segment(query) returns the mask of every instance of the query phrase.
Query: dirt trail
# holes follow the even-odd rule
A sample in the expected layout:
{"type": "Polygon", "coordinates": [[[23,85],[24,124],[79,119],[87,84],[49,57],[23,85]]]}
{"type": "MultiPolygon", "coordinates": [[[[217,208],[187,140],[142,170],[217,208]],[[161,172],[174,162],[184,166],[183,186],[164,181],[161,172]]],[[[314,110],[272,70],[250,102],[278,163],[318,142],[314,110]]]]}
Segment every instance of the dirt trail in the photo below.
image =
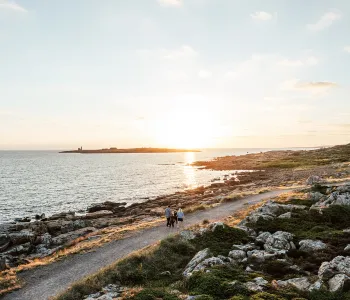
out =
{"type": "MultiPolygon", "coordinates": [[[[69,287],[72,283],[96,272],[101,268],[106,266],[134,251],[154,243],[177,231],[177,229],[170,229],[166,227],[164,222],[164,225],[151,228],[140,231],[127,238],[111,242],[100,248],[92,252],[74,255],[46,266],[43,266],[21,273],[20,276],[27,284],[21,289],[3,297],[4,300],[45,300],[52,296],[56,295],[69,287]]],[[[243,208],[245,204],[255,204],[267,198],[273,197],[291,190],[278,190],[252,196],[236,201],[222,204],[214,208],[203,211],[199,211],[186,215],[185,222],[186,227],[202,222],[205,218],[211,221],[219,220],[231,215],[236,211],[243,208]]]]}

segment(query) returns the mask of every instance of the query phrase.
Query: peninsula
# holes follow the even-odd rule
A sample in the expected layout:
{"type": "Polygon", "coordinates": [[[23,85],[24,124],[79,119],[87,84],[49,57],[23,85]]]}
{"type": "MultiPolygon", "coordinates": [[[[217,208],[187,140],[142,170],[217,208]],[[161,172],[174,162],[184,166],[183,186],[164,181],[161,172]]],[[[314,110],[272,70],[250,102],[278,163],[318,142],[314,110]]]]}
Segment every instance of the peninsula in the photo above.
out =
{"type": "Polygon", "coordinates": [[[101,154],[108,153],[106,154],[121,153],[166,153],[187,152],[201,152],[200,150],[186,149],[180,149],[158,148],[152,148],[148,147],[138,148],[133,148],[121,149],[113,147],[111,148],[106,148],[94,150],[83,150],[82,147],[81,147],[76,150],[64,151],[58,152],[61,153],[69,153],[90,154],[98,154],[103,153],[101,154]]]}

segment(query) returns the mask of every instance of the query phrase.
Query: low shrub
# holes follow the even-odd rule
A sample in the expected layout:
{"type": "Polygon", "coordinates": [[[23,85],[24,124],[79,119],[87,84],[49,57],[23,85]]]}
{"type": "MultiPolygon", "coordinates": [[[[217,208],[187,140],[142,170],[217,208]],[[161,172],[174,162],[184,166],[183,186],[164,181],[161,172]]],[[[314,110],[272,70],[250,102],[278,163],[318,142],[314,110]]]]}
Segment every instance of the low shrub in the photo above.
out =
{"type": "Polygon", "coordinates": [[[195,238],[192,242],[196,247],[196,248],[200,250],[206,248],[210,248],[211,251],[215,256],[220,255],[228,255],[228,252],[232,249],[232,245],[234,244],[247,243],[249,240],[247,233],[240,229],[232,227],[226,226],[224,227],[218,226],[214,232],[210,231],[205,232],[202,236],[195,238]]]}
{"type": "Polygon", "coordinates": [[[162,289],[148,289],[146,288],[132,297],[126,299],[139,300],[157,300],[161,299],[166,300],[179,300],[179,298],[175,295],[168,293],[166,290],[162,289]]]}
{"type": "Polygon", "coordinates": [[[250,297],[251,300],[285,300],[287,299],[276,295],[265,292],[260,292],[250,297]]]}

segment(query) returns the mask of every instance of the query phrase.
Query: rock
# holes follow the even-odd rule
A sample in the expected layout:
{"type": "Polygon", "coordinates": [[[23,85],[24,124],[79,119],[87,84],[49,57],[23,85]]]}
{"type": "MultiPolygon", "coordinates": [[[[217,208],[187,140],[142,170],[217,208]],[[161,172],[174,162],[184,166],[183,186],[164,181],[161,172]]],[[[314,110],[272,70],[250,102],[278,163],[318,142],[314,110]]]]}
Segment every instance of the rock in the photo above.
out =
{"type": "Polygon", "coordinates": [[[261,277],[258,277],[253,280],[254,281],[248,282],[244,284],[249,291],[254,292],[259,292],[263,291],[263,289],[267,286],[268,282],[268,281],[261,277]]]}
{"type": "Polygon", "coordinates": [[[304,292],[308,291],[311,285],[308,278],[306,277],[302,277],[300,278],[296,278],[285,280],[286,281],[278,280],[277,283],[278,287],[285,288],[289,286],[290,286],[304,292]]]}
{"type": "Polygon", "coordinates": [[[332,292],[345,292],[349,290],[350,288],[350,277],[344,274],[337,274],[328,281],[329,291],[332,292]]]}
{"type": "Polygon", "coordinates": [[[107,216],[113,215],[113,212],[109,210],[100,210],[102,211],[98,211],[91,213],[86,214],[85,218],[88,219],[92,219],[99,218],[107,216]]]}
{"type": "Polygon", "coordinates": [[[30,222],[31,220],[31,218],[29,217],[25,217],[21,218],[15,218],[14,221],[17,222],[30,222]]]}
{"type": "Polygon", "coordinates": [[[203,261],[210,255],[210,252],[209,247],[198,252],[191,260],[187,265],[183,274],[184,277],[189,277],[191,276],[193,271],[198,264],[203,261]]]}
{"type": "Polygon", "coordinates": [[[107,293],[118,293],[120,290],[120,284],[110,284],[108,285],[103,288],[102,287],[102,292],[107,293]]]}
{"type": "Polygon", "coordinates": [[[181,230],[180,236],[185,240],[190,241],[188,240],[193,240],[196,236],[194,232],[190,230],[183,230],[182,232],[181,230]]]}
{"type": "Polygon", "coordinates": [[[257,235],[254,229],[248,227],[243,225],[239,225],[235,227],[244,231],[248,234],[248,236],[252,237],[256,237],[257,235]]]}
{"type": "Polygon", "coordinates": [[[0,252],[2,252],[6,250],[9,246],[11,241],[9,235],[7,234],[0,234],[0,252]]]}
{"type": "Polygon", "coordinates": [[[208,258],[199,263],[193,270],[192,273],[195,272],[203,270],[211,267],[215,265],[223,265],[225,264],[220,258],[216,257],[210,257],[212,258],[208,258]]]}
{"type": "Polygon", "coordinates": [[[26,230],[22,230],[22,231],[9,234],[9,237],[13,245],[18,245],[23,244],[29,242],[34,242],[36,236],[35,235],[32,231],[26,230]]]}
{"type": "Polygon", "coordinates": [[[253,250],[247,252],[248,260],[249,261],[255,262],[258,263],[262,263],[266,261],[266,260],[270,260],[275,258],[280,254],[276,252],[274,253],[270,253],[264,250],[253,250]]]}
{"type": "Polygon", "coordinates": [[[57,236],[52,239],[52,244],[55,245],[61,245],[66,244],[66,243],[76,239],[89,233],[96,231],[97,230],[93,227],[88,227],[84,228],[57,236]]]}
{"type": "Polygon", "coordinates": [[[282,214],[277,217],[280,219],[290,219],[292,217],[292,213],[291,212],[287,212],[287,213],[282,214]]]}
{"type": "Polygon", "coordinates": [[[278,231],[273,234],[267,238],[266,242],[264,245],[264,249],[267,251],[274,252],[280,250],[288,250],[293,249],[294,244],[291,243],[293,239],[293,234],[286,232],[280,231],[278,231]]]}
{"type": "Polygon", "coordinates": [[[224,255],[218,255],[218,259],[219,257],[223,262],[228,263],[232,263],[234,260],[232,258],[223,256],[224,255]]]}
{"type": "Polygon", "coordinates": [[[18,245],[9,249],[5,254],[9,255],[16,256],[23,254],[28,254],[31,244],[29,242],[21,245],[18,245]]]}
{"type": "Polygon", "coordinates": [[[320,184],[324,182],[322,178],[320,176],[312,175],[311,177],[310,175],[306,181],[306,185],[315,185],[320,184]]]}
{"type": "Polygon", "coordinates": [[[258,248],[254,243],[248,243],[250,244],[240,245],[234,245],[231,247],[235,250],[241,250],[245,252],[250,251],[251,251],[258,248]]]}
{"type": "Polygon", "coordinates": [[[46,224],[48,231],[51,235],[54,235],[61,232],[61,223],[58,221],[47,221],[46,224]]]}
{"type": "Polygon", "coordinates": [[[49,247],[52,243],[52,236],[48,233],[47,233],[43,234],[44,235],[38,237],[37,240],[38,244],[43,244],[44,246],[49,247]]]}
{"type": "Polygon", "coordinates": [[[171,276],[171,272],[169,271],[163,271],[165,272],[161,272],[160,275],[163,276],[171,276]]]}
{"type": "Polygon", "coordinates": [[[209,227],[212,232],[214,232],[216,229],[222,227],[220,228],[224,228],[226,225],[222,222],[216,222],[211,224],[210,223],[209,227]]]}
{"type": "Polygon", "coordinates": [[[245,251],[241,250],[233,250],[231,251],[230,251],[228,256],[234,260],[234,261],[241,262],[245,257],[246,259],[247,255],[245,251]]]}
{"type": "Polygon", "coordinates": [[[321,200],[324,196],[322,193],[318,192],[311,192],[307,194],[309,195],[308,196],[307,198],[312,201],[317,202],[321,200]]]}
{"type": "Polygon", "coordinates": [[[301,240],[299,243],[300,248],[299,249],[299,250],[307,252],[313,251],[322,250],[327,248],[327,245],[321,241],[319,240],[301,240]]]}
{"type": "Polygon", "coordinates": [[[8,267],[7,262],[5,257],[0,257],[0,272],[5,270],[9,268],[8,267]]]}
{"type": "Polygon", "coordinates": [[[257,238],[256,237],[256,242],[261,244],[265,244],[267,240],[270,236],[271,236],[273,235],[269,232],[264,232],[260,234],[259,234],[257,238]]]}
{"type": "Polygon", "coordinates": [[[350,276],[350,257],[338,256],[331,261],[329,262],[323,262],[320,267],[318,273],[319,278],[323,280],[327,280],[331,279],[334,275],[341,274],[346,274],[344,275],[350,276]]]}
{"type": "Polygon", "coordinates": [[[307,289],[311,292],[317,290],[319,290],[324,287],[323,281],[319,280],[317,280],[317,281],[310,285],[309,289],[307,289]]]}
{"type": "Polygon", "coordinates": [[[332,204],[333,205],[350,205],[350,193],[347,193],[338,195],[337,196],[335,200],[332,204]]]}
{"type": "Polygon", "coordinates": [[[107,210],[112,211],[118,211],[118,209],[124,208],[125,204],[126,205],[128,204],[125,202],[119,203],[108,201],[107,201],[103,203],[93,204],[87,209],[88,213],[93,213],[99,211],[107,210]]]}
{"type": "Polygon", "coordinates": [[[45,223],[40,221],[36,221],[29,224],[29,229],[34,232],[35,232],[36,235],[40,235],[45,233],[48,232],[48,229],[45,223]]]}
{"type": "Polygon", "coordinates": [[[72,211],[68,212],[63,212],[55,214],[48,218],[50,220],[54,220],[63,219],[72,220],[74,217],[75,216],[75,212],[71,212],[72,211]]]}
{"type": "Polygon", "coordinates": [[[344,251],[349,252],[350,250],[350,244],[348,244],[344,249],[344,251]]]}
{"type": "Polygon", "coordinates": [[[81,228],[90,227],[92,226],[92,222],[88,220],[85,220],[79,219],[74,221],[73,222],[73,226],[74,230],[81,229],[81,228]]]}
{"type": "Polygon", "coordinates": [[[33,256],[38,257],[45,257],[50,255],[54,252],[55,252],[54,250],[50,249],[48,249],[46,245],[42,244],[40,244],[36,246],[36,253],[38,254],[33,256]]]}

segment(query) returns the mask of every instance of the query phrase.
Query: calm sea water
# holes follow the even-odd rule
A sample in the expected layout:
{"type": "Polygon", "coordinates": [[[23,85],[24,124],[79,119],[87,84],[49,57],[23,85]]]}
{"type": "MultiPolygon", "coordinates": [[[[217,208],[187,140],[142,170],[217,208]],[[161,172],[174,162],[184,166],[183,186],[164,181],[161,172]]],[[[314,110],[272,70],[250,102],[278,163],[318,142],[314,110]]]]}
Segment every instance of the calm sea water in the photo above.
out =
{"type": "Polygon", "coordinates": [[[231,173],[227,172],[201,170],[186,165],[196,160],[209,160],[219,156],[232,155],[238,155],[269,150],[270,149],[208,149],[198,153],[131,154],[94,154],[90,155],[74,154],[60,154],[55,151],[0,151],[0,223],[12,220],[16,217],[32,216],[43,213],[50,215],[54,213],[71,210],[76,211],[85,210],[91,203],[107,201],[105,200],[120,202],[125,201],[129,203],[144,201],[148,197],[153,197],[207,184],[213,179],[231,173]]]}

